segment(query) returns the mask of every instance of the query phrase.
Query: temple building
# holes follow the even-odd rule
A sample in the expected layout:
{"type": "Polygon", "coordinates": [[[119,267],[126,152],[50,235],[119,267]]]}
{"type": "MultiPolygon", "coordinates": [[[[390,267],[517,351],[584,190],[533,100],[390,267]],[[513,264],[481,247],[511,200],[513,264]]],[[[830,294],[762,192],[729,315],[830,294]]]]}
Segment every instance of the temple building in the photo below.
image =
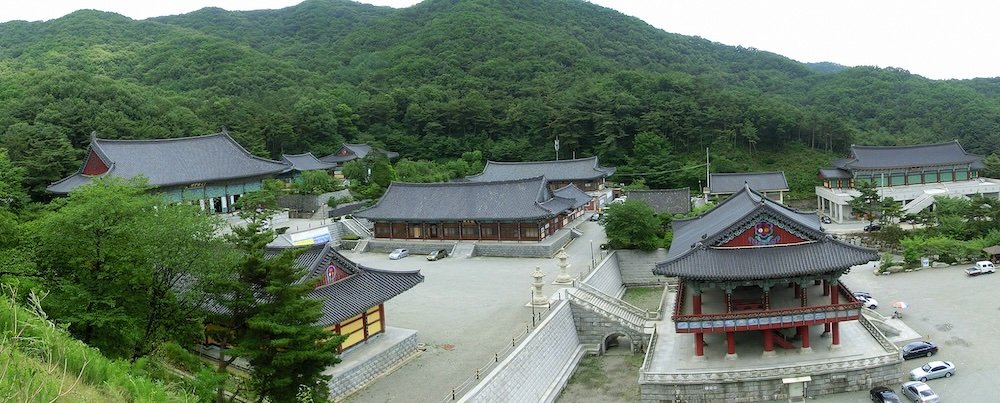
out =
{"type": "Polygon", "coordinates": [[[740,191],[747,185],[752,189],[777,202],[783,203],[783,194],[789,191],[789,187],[784,172],[778,171],[776,172],[755,172],[733,173],[710,173],[706,192],[709,196],[721,199],[728,197],[740,191]]]}
{"type": "Polygon", "coordinates": [[[374,222],[374,238],[437,240],[541,241],[583,214],[585,206],[591,202],[590,196],[570,183],[552,191],[546,177],[489,182],[407,183],[393,182],[380,200],[370,208],[356,212],[353,216],[367,219],[374,222]]]}
{"type": "MultiPolygon", "coordinates": [[[[308,296],[323,301],[323,315],[318,323],[327,330],[347,337],[340,347],[341,352],[351,349],[384,332],[386,328],[386,315],[384,303],[389,300],[421,283],[424,279],[419,270],[407,271],[393,271],[376,269],[360,265],[348,259],[335,250],[331,243],[320,243],[312,246],[297,257],[296,264],[306,270],[306,274],[296,283],[319,280],[316,287],[308,296]]],[[[279,253],[281,249],[273,249],[268,252],[274,254],[279,253]]]]}
{"type": "Polygon", "coordinates": [[[599,166],[597,157],[577,159],[529,162],[505,162],[487,161],[482,173],[466,177],[467,181],[480,182],[506,181],[533,178],[543,176],[547,179],[549,188],[553,190],[559,189],[571,184],[591,196],[592,202],[587,206],[587,210],[596,210],[612,200],[612,191],[606,184],[606,179],[615,173],[615,168],[599,166]]]}
{"type": "Polygon", "coordinates": [[[315,157],[311,152],[300,154],[282,154],[282,161],[287,164],[291,165],[291,169],[284,175],[293,178],[301,175],[301,172],[313,170],[320,170],[327,171],[332,177],[338,165],[335,163],[324,162],[315,157]]]}
{"type": "Polygon", "coordinates": [[[58,194],[66,194],[78,187],[90,183],[94,177],[114,176],[127,179],[141,176],[146,178],[155,192],[162,194],[170,201],[198,203],[203,209],[221,213],[233,212],[235,203],[242,194],[261,189],[262,180],[282,174],[291,168],[288,164],[254,156],[233,139],[227,131],[210,135],[180,138],[145,140],[111,140],[92,137],[87,157],[78,172],[48,186],[47,191],[58,194]]]}
{"type": "Polygon", "coordinates": [[[735,342],[744,334],[754,334],[748,340],[762,340],[760,345],[763,356],[774,355],[775,346],[811,351],[810,329],[821,326],[833,349],[841,343],[839,328],[841,323],[858,319],[862,305],[838,279],[851,267],[879,259],[877,251],[836,240],[824,232],[816,214],[796,211],[765,197],[744,184],[744,188],[700,217],[673,221],[674,238],[665,260],[654,267],[654,274],[677,277],[679,284],[672,318],[674,331],[679,334],[691,334],[695,357],[705,356],[705,334],[724,334],[726,342],[713,348],[725,349],[727,358],[736,358],[735,342]]]}
{"type": "Polygon", "coordinates": [[[344,143],[338,151],[332,154],[319,158],[320,161],[327,163],[333,163],[341,165],[349,161],[363,158],[373,151],[384,154],[390,161],[399,157],[399,153],[372,147],[366,144],[354,144],[344,143]]]}
{"type": "Polygon", "coordinates": [[[979,175],[984,167],[979,156],[967,153],[957,141],[947,143],[892,147],[870,146],[852,146],[849,158],[832,161],[833,167],[820,169],[818,174],[823,186],[816,186],[817,208],[834,221],[841,222],[852,218],[852,212],[848,202],[861,194],[855,189],[859,183],[873,183],[883,198],[890,197],[903,204],[904,213],[916,213],[933,205],[935,196],[967,196],[973,194],[981,194],[992,197],[1000,196],[1000,182],[994,179],[984,178],[979,175]]]}

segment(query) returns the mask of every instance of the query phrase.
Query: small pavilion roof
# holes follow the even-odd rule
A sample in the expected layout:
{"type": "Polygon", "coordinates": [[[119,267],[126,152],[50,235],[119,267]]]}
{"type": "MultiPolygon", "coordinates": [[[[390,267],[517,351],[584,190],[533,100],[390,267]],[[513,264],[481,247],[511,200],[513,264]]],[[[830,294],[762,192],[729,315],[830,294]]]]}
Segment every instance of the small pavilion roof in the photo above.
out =
{"type": "Polygon", "coordinates": [[[820,177],[828,179],[848,179],[852,178],[851,172],[838,168],[820,168],[819,173],[820,177]]]}
{"type": "Polygon", "coordinates": [[[544,176],[526,179],[490,182],[403,183],[393,182],[379,201],[370,208],[356,212],[355,216],[372,220],[430,221],[481,220],[515,220],[538,219],[554,216],[562,206],[568,206],[574,203],[572,198],[555,197],[565,201],[555,201],[560,205],[550,204],[547,208],[544,204],[554,198],[553,194],[547,188],[547,182],[544,176]]]}
{"type": "Polygon", "coordinates": [[[750,188],[759,192],[784,191],[788,191],[788,185],[784,173],[780,171],[773,171],[771,172],[718,173],[714,173],[710,174],[710,187],[709,192],[712,194],[732,194],[739,191],[749,184],[750,188]]]}
{"type": "Polygon", "coordinates": [[[507,162],[487,161],[482,173],[466,177],[469,181],[484,182],[523,179],[543,176],[550,181],[590,180],[610,176],[614,174],[616,168],[602,167],[598,165],[598,160],[596,156],[587,158],[564,160],[528,162],[507,162]]]}
{"type": "Polygon", "coordinates": [[[833,161],[834,167],[846,170],[903,168],[927,166],[968,165],[975,169],[980,169],[984,168],[980,157],[966,152],[957,140],[944,143],[903,146],[851,146],[851,158],[833,161]]]}
{"type": "Polygon", "coordinates": [[[691,212],[690,188],[679,188],[676,189],[638,190],[628,191],[627,196],[628,200],[637,200],[645,202],[658,214],[666,213],[673,214],[685,214],[691,212]]]}
{"type": "Polygon", "coordinates": [[[356,144],[344,143],[342,147],[338,152],[319,158],[320,161],[330,163],[340,163],[363,158],[373,151],[379,152],[383,154],[389,159],[394,159],[399,157],[399,153],[385,150],[373,147],[366,144],[356,144]]]}
{"type": "MultiPolygon", "coordinates": [[[[330,326],[353,317],[389,300],[423,282],[424,278],[418,270],[398,271],[377,269],[361,265],[346,258],[328,243],[311,247],[297,257],[296,264],[306,270],[306,274],[296,284],[323,277],[331,264],[349,275],[338,281],[314,289],[309,296],[323,301],[323,315],[318,323],[323,326],[330,326]]],[[[272,250],[272,254],[281,250],[272,250]]]]}
{"type": "Polygon", "coordinates": [[[282,154],[282,161],[292,166],[292,170],[296,171],[321,170],[326,170],[335,169],[338,165],[335,163],[329,163],[321,161],[310,152],[300,154],[282,154]]]}
{"type": "Polygon", "coordinates": [[[658,263],[654,269],[654,274],[706,280],[743,280],[780,278],[798,275],[825,273],[879,259],[876,250],[851,245],[835,239],[825,233],[816,214],[796,211],[763,196],[745,185],[743,189],[700,217],[674,221],[674,237],[665,261],[658,263]],[[719,246],[735,235],[752,227],[765,218],[805,241],[798,243],[741,247],[725,247],[719,246]]]}
{"type": "MultiPolygon", "coordinates": [[[[144,176],[153,187],[161,187],[265,176],[285,172],[291,168],[289,164],[253,156],[226,132],[215,134],[181,138],[142,140],[111,140],[92,137],[87,159],[97,158],[109,169],[100,176],[108,175],[125,178],[144,176]]],[[[83,167],[87,165],[86,160],[77,173],[52,184],[47,188],[50,192],[65,194],[79,186],[90,182],[91,176],[83,175],[83,167]]]]}

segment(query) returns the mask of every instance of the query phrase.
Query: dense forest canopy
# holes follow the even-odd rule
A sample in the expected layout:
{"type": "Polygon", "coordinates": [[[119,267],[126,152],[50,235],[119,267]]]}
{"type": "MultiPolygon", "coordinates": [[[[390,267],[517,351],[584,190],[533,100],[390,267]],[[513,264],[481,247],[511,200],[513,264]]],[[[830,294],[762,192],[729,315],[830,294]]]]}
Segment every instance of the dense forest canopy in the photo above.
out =
{"type": "Polygon", "coordinates": [[[803,64],[772,53],[664,32],[637,19],[580,0],[429,0],[402,10],[337,0],[309,0],[286,9],[237,12],[208,8],[187,14],[136,21],[116,14],[83,10],[49,22],[9,22],[0,25],[0,147],[7,148],[12,161],[25,169],[25,188],[37,197],[46,182],[75,171],[92,132],[106,138],[157,138],[209,134],[225,126],[251,152],[276,159],[281,153],[330,153],[344,141],[365,142],[399,152],[410,160],[454,160],[475,149],[491,160],[537,160],[554,158],[553,140],[560,139],[560,158],[600,155],[603,164],[620,167],[620,181],[629,182],[639,173],[671,172],[644,179],[658,187],[696,186],[703,171],[681,169],[701,163],[708,147],[716,172],[762,169],[786,170],[794,190],[808,191],[815,181],[815,169],[846,152],[851,143],[888,145],[960,140],[970,152],[988,156],[1000,147],[1000,82],[995,79],[933,81],[897,68],[846,67],[829,64],[803,64]]]}

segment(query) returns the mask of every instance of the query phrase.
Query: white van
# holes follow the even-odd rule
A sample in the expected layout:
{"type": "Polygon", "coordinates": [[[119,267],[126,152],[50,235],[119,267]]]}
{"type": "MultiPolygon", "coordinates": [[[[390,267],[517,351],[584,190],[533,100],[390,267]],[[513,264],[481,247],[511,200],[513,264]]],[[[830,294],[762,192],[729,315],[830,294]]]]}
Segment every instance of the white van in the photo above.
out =
{"type": "Polygon", "coordinates": [[[990,261],[977,261],[974,267],[969,268],[965,270],[967,274],[975,276],[976,275],[990,273],[995,273],[996,270],[994,264],[990,261]]]}

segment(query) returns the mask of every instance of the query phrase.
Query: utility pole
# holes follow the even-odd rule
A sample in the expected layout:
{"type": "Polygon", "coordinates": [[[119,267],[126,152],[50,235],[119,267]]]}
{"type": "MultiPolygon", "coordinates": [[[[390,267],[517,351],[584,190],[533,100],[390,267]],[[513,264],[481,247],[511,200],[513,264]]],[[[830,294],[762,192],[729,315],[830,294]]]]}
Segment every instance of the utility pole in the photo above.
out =
{"type": "Polygon", "coordinates": [[[558,162],[559,156],[558,152],[559,150],[559,140],[557,136],[556,139],[554,141],[555,157],[555,161],[556,159],[558,162]]]}

